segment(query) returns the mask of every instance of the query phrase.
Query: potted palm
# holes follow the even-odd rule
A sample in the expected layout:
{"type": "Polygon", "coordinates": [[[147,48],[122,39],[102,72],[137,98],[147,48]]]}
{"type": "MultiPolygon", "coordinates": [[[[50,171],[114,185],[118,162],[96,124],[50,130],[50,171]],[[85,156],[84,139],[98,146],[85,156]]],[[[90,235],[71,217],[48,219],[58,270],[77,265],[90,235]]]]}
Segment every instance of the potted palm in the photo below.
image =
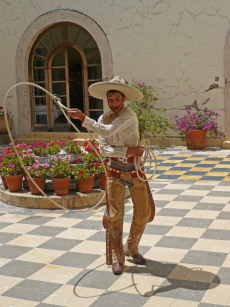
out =
{"type": "Polygon", "coordinates": [[[32,165],[27,167],[27,170],[30,175],[33,178],[31,179],[28,175],[27,178],[28,183],[31,193],[37,195],[37,194],[41,194],[41,192],[36,186],[34,183],[35,182],[40,188],[43,192],[45,189],[46,181],[47,180],[45,179],[50,177],[50,164],[47,163],[43,164],[42,164],[38,162],[32,165]]]}
{"type": "Polygon", "coordinates": [[[68,155],[64,156],[66,157],[57,156],[53,156],[52,159],[52,163],[51,172],[52,180],[55,192],[58,195],[64,195],[68,194],[70,190],[71,170],[71,166],[70,161],[71,157],[68,155]]]}
{"type": "Polygon", "coordinates": [[[187,147],[188,149],[199,150],[205,149],[206,145],[206,136],[208,132],[210,136],[221,137],[225,137],[224,131],[221,131],[216,120],[219,115],[220,114],[212,110],[205,109],[192,111],[193,110],[187,110],[185,115],[180,116],[177,114],[174,115],[174,128],[179,131],[179,133],[181,136],[186,138],[187,147]]]}

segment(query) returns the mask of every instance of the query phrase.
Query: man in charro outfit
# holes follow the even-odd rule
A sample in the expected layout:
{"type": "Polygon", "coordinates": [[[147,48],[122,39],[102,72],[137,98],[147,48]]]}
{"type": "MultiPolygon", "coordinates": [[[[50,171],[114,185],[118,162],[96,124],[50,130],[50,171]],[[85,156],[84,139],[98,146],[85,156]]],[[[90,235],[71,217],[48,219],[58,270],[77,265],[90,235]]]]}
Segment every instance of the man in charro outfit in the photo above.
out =
{"type": "Polygon", "coordinates": [[[104,217],[103,224],[106,229],[110,246],[109,251],[107,245],[107,264],[112,264],[112,270],[114,274],[121,274],[124,268],[125,256],[131,256],[135,264],[145,265],[146,259],[139,253],[138,246],[145,227],[147,223],[153,220],[155,212],[155,208],[152,196],[147,181],[143,181],[138,177],[145,178],[145,175],[139,169],[139,177],[135,169],[134,159],[141,157],[144,151],[143,147],[138,145],[140,142],[138,128],[138,121],[135,112],[124,106],[124,101],[137,101],[143,99],[143,94],[137,89],[129,84],[123,79],[117,76],[108,82],[101,82],[93,84],[89,88],[89,92],[91,96],[102,99],[106,99],[110,110],[99,117],[98,122],[88,117],[78,109],[71,109],[68,113],[71,117],[82,121],[82,126],[98,134],[99,136],[100,150],[103,156],[109,157],[109,167],[107,175],[107,185],[106,189],[107,197],[107,209],[104,217]],[[123,248],[123,227],[125,186],[129,187],[134,207],[133,214],[133,218],[128,239],[123,248]]]}

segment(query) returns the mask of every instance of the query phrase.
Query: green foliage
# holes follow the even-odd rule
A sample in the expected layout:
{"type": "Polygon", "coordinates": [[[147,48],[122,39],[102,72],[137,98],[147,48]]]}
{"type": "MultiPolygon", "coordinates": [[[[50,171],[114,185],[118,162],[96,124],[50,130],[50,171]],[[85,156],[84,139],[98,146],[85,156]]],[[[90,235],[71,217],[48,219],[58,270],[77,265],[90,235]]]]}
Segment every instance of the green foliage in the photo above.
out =
{"type": "Polygon", "coordinates": [[[85,162],[84,164],[77,164],[73,166],[72,171],[72,175],[73,175],[75,179],[85,180],[89,177],[95,175],[97,173],[96,170],[96,165],[93,163],[89,163],[85,162]]]}
{"type": "Polygon", "coordinates": [[[71,157],[69,156],[65,156],[64,158],[55,156],[53,156],[52,159],[52,164],[51,171],[52,177],[59,178],[66,178],[70,176],[71,176],[71,172],[72,170],[70,162],[71,157]]]}
{"type": "Polygon", "coordinates": [[[165,117],[161,115],[165,110],[155,110],[153,107],[154,103],[157,99],[157,96],[155,92],[155,88],[150,85],[147,85],[143,82],[133,83],[134,87],[140,90],[143,94],[143,99],[139,101],[133,101],[130,105],[131,109],[136,113],[139,123],[139,128],[140,136],[154,136],[161,135],[165,134],[168,128],[171,127],[169,120],[165,117]]]}

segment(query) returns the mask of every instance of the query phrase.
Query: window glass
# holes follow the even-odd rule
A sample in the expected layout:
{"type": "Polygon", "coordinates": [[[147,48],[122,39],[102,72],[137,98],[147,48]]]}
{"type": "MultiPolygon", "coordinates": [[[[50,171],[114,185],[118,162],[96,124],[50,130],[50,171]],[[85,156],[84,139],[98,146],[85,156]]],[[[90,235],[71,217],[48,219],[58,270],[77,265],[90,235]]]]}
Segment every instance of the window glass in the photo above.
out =
{"type": "Polygon", "coordinates": [[[66,83],[64,82],[59,82],[57,83],[52,83],[52,90],[53,94],[60,95],[65,95],[66,93],[66,83]]]}
{"type": "Polygon", "coordinates": [[[45,67],[45,59],[40,57],[36,55],[34,55],[33,62],[33,67],[45,67]]]}
{"type": "Polygon", "coordinates": [[[47,114],[44,114],[44,112],[35,112],[35,123],[38,124],[46,124],[48,123],[47,118],[47,114]]]}
{"type": "Polygon", "coordinates": [[[55,81],[65,81],[66,77],[65,79],[65,68],[52,68],[52,80],[55,81]]]}
{"type": "Polygon", "coordinates": [[[41,81],[45,81],[45,69],[33,69],[34,74],[33,72],[34,81],[33,79],[34,82],[41,81]]]}
{"type": "Polygon", "coordinates": [[[47,32],[44,36],[42,36],[41,40],[50,50],[54,44],[54,43],[50,34],[50,32],[47,32]]]}
{"type": "MultiPolygon", "coordinates": [[[[34,95],[37,96],[45,96],[46,95],[44,91],[36,87],[34,87],[34,95]]],[[[38,85],[44,88],[45,88],[45,83],[39,83],[38,85]]]]}
{"type": "Polygon", "coordinates": [[[60,26],[58,26],[50,30],[50,32],[54,40],[55,45],[62,43],[63,39],[62,38],[62,27],[60,26]]]}
{"type": "Polygon", "coordinates": [[[83,50],[84,50],[84,52],[86,56],[93,52],[94,51],[98,49],[96,44],[94,40],[91,38],[90,40],[86,45],[83,50]]]}
{"type": "Polygon", "coordinates": [[[81,48],[83,48],[86,43],[90,37],[90,36],[86,31],[82,30],[80,32],[76,43],[78,47],[79,46],[81,48]]]}
{"type": "Polygon", "coordinates": [[[89,66],[88,69],[88,79],[90,80],[101,79],[102,77],[101,70],[101,66],[89,66]]]}
{"type": "Polygon", "coordinates": [[[66,66],[65,65],[65,50],[62,50],[56,54],[53,59],[52,63],[52,67],[66,66]]]}
{"type": "Polygon", "coordinates": [[[42,42],[39,42],[36,47],[35,52],[35,53],[44,57],[46,57],[48,53],[48,49],[42,44],[40,43],[42,42]]]}
{"type": "Polygon", "coordinates": [[[46,97],[35,97],[34,100],[35,106],[35,110],[39,110],[38,109],[40,110],[41,106],[43,110],[45,108],[46,110],[46,97]]]}
{"type": "Polygon", "coordinates": [[[87,57],[88,64],[99,64],[101,63],[101,59],[99,51],[98,53],[90,55],[87,57]]]}
{"type": "Polygon", "coordinates": [[[104,111],[90,111],[89,114],[91,115],[89,115],[91,118],[98,119],[101,114],[102,116],[103,112],[104,111]]]}
{"type": "Polygon", "coordinates": [[[72,44],[74,44],[81,29],[82,28],[78,28],[74,26],[68,26],[68,42],[72,44]]]}
{"type": "Polygon", "coordinates": [[[89,99],[89,108],[92,109],[103,109],[103,100],[95,98],[95,97],[90,96],[89,99]]]}

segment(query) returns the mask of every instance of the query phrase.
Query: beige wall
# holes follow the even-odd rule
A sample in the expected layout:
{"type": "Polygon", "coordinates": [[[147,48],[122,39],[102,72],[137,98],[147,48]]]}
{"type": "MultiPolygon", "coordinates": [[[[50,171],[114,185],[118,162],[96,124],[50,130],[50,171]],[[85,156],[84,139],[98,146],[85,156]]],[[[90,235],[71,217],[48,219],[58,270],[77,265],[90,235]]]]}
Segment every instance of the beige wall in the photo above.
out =
{"type": "MultiPolygon", "coordinates": [[[[120,75],[131,81],[143,81],[156,86],[159,97],[156,107],[168,109],[167,115],[172,116],[179,109],[183,109],[185,105],[191,104],[196,100],[199,104],[208,99],[208,107],[219,111],[223,115],[219,122],[225,128],[225,99],[224,92],[226,71],[224,65],[224,59],[228,61],[225,48],[227,35],[230,29],[230,0],[168,0],[163,1],[151,0],[64,0],[23,0],[19,1],[3,0],[0,3],[0,15],[2,28],[0,33],[1,47],[0,67],[1,71],[0,100],[2,101],[5,94],[9,87],[17,82],[16,62],[19,44],[23,36],[33,23],[43,15],[49,12],[62,9],[69,10],[74,10],[87,16],[94,21],[105,34],[111,49],[112,57],[112,69],[114,75],[120,75]],[[213,83],[219,84],[217,89],[208,90],[213,83]]],[[[14,112],[14,118],[18,118],[17,111],[21,101],[14,101],[14,97],[11,97],[12,102],[9,106],[14,112]]],[[[230,128],[226,127],[229,137],[230,135],[230,128]]],[[[18,132],[20,127],[16,125],[16,129],[18,132]]]]}

